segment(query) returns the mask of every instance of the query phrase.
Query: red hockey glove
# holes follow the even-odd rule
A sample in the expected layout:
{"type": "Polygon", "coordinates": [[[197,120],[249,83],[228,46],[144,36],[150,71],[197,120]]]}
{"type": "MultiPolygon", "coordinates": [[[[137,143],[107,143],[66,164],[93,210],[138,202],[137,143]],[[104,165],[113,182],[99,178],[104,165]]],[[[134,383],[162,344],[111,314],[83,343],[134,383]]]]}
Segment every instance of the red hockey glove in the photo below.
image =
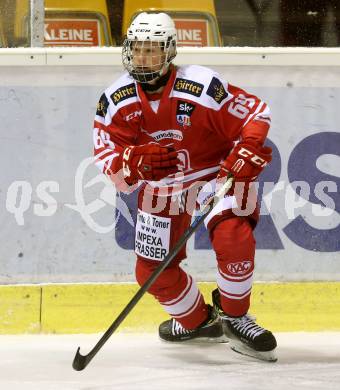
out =
{"type": "Polygon", "coordinates": [[[249,182],[254,181],[264,168],[272,159],[272,149],[267,146],[259,146],[253,143],[241,142],[235,146],[222,165],[217,179],[221,179],[228,175],[229,173],[233,175],[235,182],[249,182]]]}
{"type": "Polygon", "coordinates": [[[145,144],[147,145],[133,146],[126,147],[121,156],[121,160],[124,178],[126,182],[130,185],[137,183],[140,180],[146,180],[157,181],[165,177],[178,171],[177,165],[180,163],[177,153],[172,147],[165,147],[155,144],[145,144]]]}

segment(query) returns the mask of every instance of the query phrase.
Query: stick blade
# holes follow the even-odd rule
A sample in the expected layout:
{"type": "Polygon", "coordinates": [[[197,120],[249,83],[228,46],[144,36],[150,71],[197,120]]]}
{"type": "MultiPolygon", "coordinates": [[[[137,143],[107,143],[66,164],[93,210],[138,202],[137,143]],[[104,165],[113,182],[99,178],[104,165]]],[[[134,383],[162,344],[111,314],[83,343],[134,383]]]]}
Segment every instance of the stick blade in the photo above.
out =
{"type": "Polygon", "coordinates": [[[78,347],[77,351],[72,364],[73,369],[77,371],[82,371],[87,365],[88,364],[86,355],[84,356],[80,354],[80,347],[78,347]]]}

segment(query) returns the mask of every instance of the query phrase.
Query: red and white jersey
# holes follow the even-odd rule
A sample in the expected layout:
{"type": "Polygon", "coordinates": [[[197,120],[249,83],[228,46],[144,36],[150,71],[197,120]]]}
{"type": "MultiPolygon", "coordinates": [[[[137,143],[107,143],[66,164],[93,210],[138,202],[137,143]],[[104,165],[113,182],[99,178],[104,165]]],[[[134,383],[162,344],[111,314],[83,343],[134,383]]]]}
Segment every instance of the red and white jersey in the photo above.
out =
{"type": "Polygon", "coordinates": [[[98,104],[94,124],[94,151],[97,164],[103,173],[116,173],[121,169],[119,156],[127,145],[140,145],[155,142],[163,146],[172,145],[178,152],[181,163],[181,172],[150,184],[154,187],[169,189],[181,187],[185,188],[193,182],[207,178],[218,172],[220,163],[228,154],[237,140],[251,138],[262,144],[267,136],[270,124],[269,107],[257,97],[227,83],[214,71],[203,66],[190,65],[188,66],[172,67],[172,72],[159,101],[150,100],[139,84],[128,73],[124,74],[103,93],[98,104]]]}

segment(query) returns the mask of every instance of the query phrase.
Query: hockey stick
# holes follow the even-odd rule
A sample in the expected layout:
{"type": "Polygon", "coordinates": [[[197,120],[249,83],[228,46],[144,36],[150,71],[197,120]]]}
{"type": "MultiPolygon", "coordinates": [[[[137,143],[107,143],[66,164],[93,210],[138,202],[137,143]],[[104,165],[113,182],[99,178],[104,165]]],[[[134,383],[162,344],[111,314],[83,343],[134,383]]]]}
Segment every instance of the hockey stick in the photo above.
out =
{"type": "Polygon", "coordinates": [[[193,222],[184,233],[180,239],[160,264],[150,276],[148,280],[143,284],[123,310],[103,335],[91,351],[86,355],[81,355],[79,346],[74,358],[72,366],[77,371],[83,370],[90,362],[130,312],[139,301],[165,268],[170,264],[174,257],[175,257],[182,247],[201,224],[217,203],[230,190],[233,180],[233,176],[229,175],[225,183],[221,187],[218,192],[202,209],[200,215],[196,216],[193,222]]]}

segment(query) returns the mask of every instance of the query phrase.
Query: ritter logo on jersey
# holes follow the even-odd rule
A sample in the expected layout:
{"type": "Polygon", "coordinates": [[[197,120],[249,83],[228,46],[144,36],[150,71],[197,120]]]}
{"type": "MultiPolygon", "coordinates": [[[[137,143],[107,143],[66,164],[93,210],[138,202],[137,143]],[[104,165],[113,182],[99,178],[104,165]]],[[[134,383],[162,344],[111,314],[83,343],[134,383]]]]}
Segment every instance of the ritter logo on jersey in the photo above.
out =
{"type": "Polygon", "coordinates": [[[188,102],[180,100],[178,100],[177,105],[176,118],[178,123],[182,126],[191,126],[191,122],[190,118],[195,108],[196,107],[192,104],[188,102]]]}
{"type": "Polygon", "coordinates": [[[219,104],[226,98],[227,98],[228,94],[220,80],[215,77],[213,77],[211,82],[208,88],[206,93],[211,97],[219,104]]]}
{"type": "Polygon", "coordinates": [[[103,93],[97,105],[96,111],[96,115],[100,116],[104,118],[105,118],[109,104],[109,102],[105,94],[106,93],[103,93]]]}

